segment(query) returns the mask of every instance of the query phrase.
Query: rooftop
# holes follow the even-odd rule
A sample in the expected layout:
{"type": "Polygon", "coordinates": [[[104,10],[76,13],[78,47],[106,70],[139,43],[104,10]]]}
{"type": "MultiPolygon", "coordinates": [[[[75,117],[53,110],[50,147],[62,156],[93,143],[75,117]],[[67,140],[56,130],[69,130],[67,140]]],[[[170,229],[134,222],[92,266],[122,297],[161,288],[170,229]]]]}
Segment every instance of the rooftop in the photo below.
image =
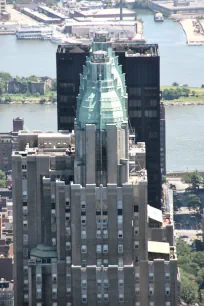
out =
{"type": "Polygon", "coordinates": [[[170,247],[169,243],[165,242],[149,241],[148,242],[148,252],[151,253],[168,254],[170,254],[170,247]]]}

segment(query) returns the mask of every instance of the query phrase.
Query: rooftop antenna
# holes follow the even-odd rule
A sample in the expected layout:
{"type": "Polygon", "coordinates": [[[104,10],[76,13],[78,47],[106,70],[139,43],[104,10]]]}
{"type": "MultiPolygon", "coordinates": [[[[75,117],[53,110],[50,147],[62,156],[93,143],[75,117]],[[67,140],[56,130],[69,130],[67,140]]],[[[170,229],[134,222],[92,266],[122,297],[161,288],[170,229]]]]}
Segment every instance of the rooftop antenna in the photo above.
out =
{"type": "Polygon", "coordinates": [[[120,20],[123,20],[122,8],[123,2],[122,4],[122,0],[120,0],[120,20]]]}

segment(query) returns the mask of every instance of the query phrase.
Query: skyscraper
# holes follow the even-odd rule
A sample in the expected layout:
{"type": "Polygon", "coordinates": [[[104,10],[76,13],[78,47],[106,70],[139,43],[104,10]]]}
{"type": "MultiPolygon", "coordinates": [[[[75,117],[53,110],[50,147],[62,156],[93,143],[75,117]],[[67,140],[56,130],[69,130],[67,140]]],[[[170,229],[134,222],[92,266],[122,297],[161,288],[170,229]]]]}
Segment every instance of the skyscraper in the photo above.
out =
{"type": "MultiPolygon", "coordinates": [[[[126,78],[126,82],[128,93],[128,113],[131,126],[136,131],[136,142],[145,142],[147,153],[146,159],[148,178],[148,200],[149,204],[157,208],[161,208],[161,179],[160,156],[160,61],[158,45],[152,45],[124,44],[112,44],[126,78]]],[[[58,130],[72,130],[74,127],[74,122],[76,106],[76,99],[78,94],[79,76],[79,71],[82,71],[82,66],[85,62],[88,50],[86,46],[80,46],[76,47],[66,46],[59,46],[57,53],[57,67],[58,101],[58,130]]]]}
{"type": "Polygon", "coordinates": [[[147,179],[145,165],[145,143],[135,144],[135,136],[129,133],[129,127],[127,118],[127,95],[124,75],[112,48],[107,33],[96,33],[92,46],[92,50],[87,58],[81,75],[75,125],[75,134],[61,133],[19,133],[19,151],[13,154],[13,190],[14,202],[15,290],[15,306],[30,305],[74,306],[89,305],[106,305],[143,306],[152,305],[177,306],[177,265],[173,234],[173,224],[164,225],[161,211],[147,204],[147,179]]]}

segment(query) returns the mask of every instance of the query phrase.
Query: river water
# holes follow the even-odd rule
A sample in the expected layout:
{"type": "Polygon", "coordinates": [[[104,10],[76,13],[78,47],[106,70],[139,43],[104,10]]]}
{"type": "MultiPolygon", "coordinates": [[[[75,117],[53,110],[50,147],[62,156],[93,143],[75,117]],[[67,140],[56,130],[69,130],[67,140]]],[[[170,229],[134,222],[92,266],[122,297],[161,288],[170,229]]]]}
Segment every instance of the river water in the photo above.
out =
{"type": "MultiPolygon", "coordinates": [[[[203,47],[188,47],[185,43],[185,36],[180,25],[166,19],[164,23],[154,23],[152,12],[143,11],[138,11],[139,17],[142,17],[144,21],[144,31],[145,37],[148,43],[158,43],[160,48],[161,64],[161,85],[168,85],[176,81],[182,84],[186,83],[193,86],[200,86],[204,81],[203,73],[204,69],[204,51],[203,47]]],[[[204,144],[204,106],[188,106],[182,107],[176,106],[166,108],[166,120],[167,170],[185,170],[204,169],[204,156],[203,152],[204,144]]],[[[55,77],[56,73],[55,54],[57,47],[48,41],[17,41],[14,36],[0,36],[0,71],[5,71],[9,72],[13,75],[27,76],[32,74],[55,77]]],[[[26,128],[30,130],[38,129],[45,130],[56,130],[57,126],[57,122],[56,105],[0,105],[0,133],[12,130],[12,119],[17,116],[24,116],[26,128]]]]}

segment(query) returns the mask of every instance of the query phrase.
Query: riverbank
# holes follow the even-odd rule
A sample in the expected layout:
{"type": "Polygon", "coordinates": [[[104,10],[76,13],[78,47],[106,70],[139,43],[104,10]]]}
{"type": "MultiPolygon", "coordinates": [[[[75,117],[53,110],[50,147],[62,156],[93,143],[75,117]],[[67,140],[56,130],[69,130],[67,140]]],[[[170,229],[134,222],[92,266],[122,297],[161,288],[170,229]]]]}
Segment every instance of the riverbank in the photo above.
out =
{"type": "Polygon", "coordinates": [[[180,86],[175,81],[175,86],[161,86],[162,96],[163,101],[165,105],[170,106],[194,105],[204,105],[204,87],[199,88],[197,87],[190,87],[186,84],[182,86],[180,86]]]}

